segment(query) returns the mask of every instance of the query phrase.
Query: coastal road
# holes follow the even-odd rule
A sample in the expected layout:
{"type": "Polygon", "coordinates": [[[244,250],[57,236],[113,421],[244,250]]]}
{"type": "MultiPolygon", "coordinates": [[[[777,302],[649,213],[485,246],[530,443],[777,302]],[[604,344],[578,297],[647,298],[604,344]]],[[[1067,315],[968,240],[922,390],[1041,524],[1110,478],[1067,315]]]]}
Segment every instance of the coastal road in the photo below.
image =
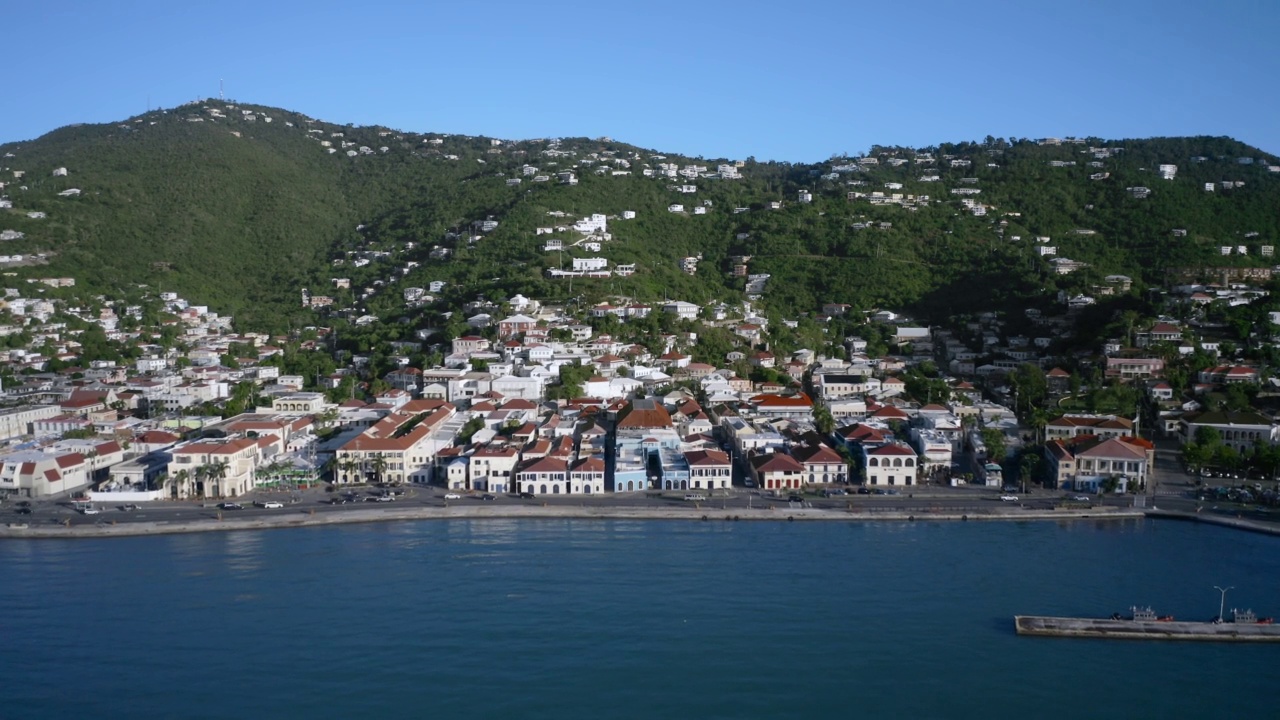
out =
{"type": "MultiPolygon", "coordinates": [[[[330,501],[343,493],[327,493],[320,489],[305,490],[290,498],[289,494],[258,492],[236,499],[243,510],[221,510],[212,502],[184,501],[163,501],[141,504],[139,510],[123,511],[118,506],[95,503],[100,512],[88,516],[76,511],[69,501],[31,501],[31,515],[16,515],[13,501],[5,504],[0,514],[4,522],[25,522],[31,525],[58,524],[76,526],[107,524],[190,522],[270,516],[288,516],[366,511],[394,511],[408,506],[417,507],[534,505],[597,508],[663,508],[688,511],[692,514],[767,508],[783,511],[804,508],[851,510],[863,513],[981,513],[1016,508],[1050,510],[1065,497],[1062,493],[1039,490],[1020,496],[1018,502],[1001,502],[998,492],[984,488],[950,488],[926,486],[900,489],[912,491],[897,495],[849,495],[826,498],[808,493],[802,503],[790,503],[786,497],[771,497],[760,492],[736,488],[727,494],[716,494],[701,502],[684,501],[685,491],[570,496],[548,495],[526,500],[513,495],[499,495],[493,500],[483,500],[481,494],[465,494],[461,499],[445,501],[443,488],[413,486],[402,488],[404,494],[389,502],[366,501],[379,492],[371,489],[354,489],[355,501],[336,505],[330,501]],[[284,508],[268,509],[253,505],[260,500],[273,500],[285,503],[284,508]]],[[[1131,498],[1121,497],[1096,499],[1098,505],[1129,507],[1131,498]]]]}

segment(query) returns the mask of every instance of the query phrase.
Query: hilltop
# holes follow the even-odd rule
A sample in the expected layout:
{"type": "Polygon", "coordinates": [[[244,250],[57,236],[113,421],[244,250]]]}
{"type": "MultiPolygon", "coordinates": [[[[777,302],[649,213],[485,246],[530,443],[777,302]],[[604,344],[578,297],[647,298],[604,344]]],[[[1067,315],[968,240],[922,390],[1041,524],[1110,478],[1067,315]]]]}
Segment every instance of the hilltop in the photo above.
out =
{"type": "Polygon", "coordinates": [[[243,328],[277,330],[375,317],[407,329],[432,324],[479,295],[500,299],[519,293],[551,301],[686,300],[699,304],[740,299],[749,288],[768,312],[788,317],[839,302],[858,308],[901,307],[929,316],[1045,304],[1101,286],[1108,275],[1126,275],[1138,292],[1176,270],[1269,265],[1280,230],[1280,164],[1274,157],[1226,137],[1055,140],[993,139],[920,148],[872,148],[865,156],[799,164],[680,157],[603,138],[505,140],[338,125],[271,107],[210,101],[147,113],[118,123],[64,127],[33,141],[1,145],[0,231],[10,231],[3,252],[25,258],[3,269],[22,278],[69,276],[90,290],[119,294],[138,284],[175,291],[232,315],[243,328]],[[547,269],[570,267],[574,258],[607,260],[610,277],[549,278],[547,269]],[[604,215],[608,229],[591,235],[565,228],[593,215],[604,215]],[[404,289],[431,288],[438,289],[406,304],[404,289]],[[317,307],[303,308],[303,289],[317,307]]]}

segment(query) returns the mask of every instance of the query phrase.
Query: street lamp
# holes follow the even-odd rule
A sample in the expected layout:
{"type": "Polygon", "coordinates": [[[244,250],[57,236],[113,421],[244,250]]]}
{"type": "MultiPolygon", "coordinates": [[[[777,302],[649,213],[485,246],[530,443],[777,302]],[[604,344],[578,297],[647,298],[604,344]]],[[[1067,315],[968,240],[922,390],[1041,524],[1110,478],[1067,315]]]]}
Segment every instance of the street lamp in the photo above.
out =
{"type": "Polygon", "coordinates": [[[1229,586],[1224,588],[1215,585],[1214,588],[1220,591],[1220,610],[1218,616],[1219,622],[1224,620],[1223,616],[1225,607],[1225,595],[1228,590],[1233,589],[1234,586],[1229,586]]]}

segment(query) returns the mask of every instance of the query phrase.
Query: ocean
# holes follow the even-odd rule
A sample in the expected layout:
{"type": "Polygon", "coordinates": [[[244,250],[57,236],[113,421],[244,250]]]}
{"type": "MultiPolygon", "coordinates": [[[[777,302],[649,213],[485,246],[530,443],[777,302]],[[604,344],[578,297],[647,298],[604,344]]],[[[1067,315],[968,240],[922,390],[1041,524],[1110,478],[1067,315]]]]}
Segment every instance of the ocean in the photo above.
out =
{"type": "Polygon", "coordinates": [[[0,643],[5,674],[0,718],[787,718],[1037,718],[1276,717],[1268,679],[1280,656],[1280,646],[1020,638],[1012,631],[1014,614],[1109,615],[1138,603],[1184,619],[1208,619],[1218,612],[1218,586],[1233,586],[1225,605],[1280,615],[1280,538],[1170,521],[885,523],[526,520],[410,522],[132,538],[0,542],[0,643]]]}

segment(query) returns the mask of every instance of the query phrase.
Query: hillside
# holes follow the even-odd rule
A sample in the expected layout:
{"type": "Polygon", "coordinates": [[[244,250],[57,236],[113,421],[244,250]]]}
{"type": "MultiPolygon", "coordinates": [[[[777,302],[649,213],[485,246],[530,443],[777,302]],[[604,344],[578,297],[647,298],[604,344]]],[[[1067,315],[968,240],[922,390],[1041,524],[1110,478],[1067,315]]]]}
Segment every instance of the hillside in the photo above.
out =
{"type": "Polygon", "coordinates": [[[1274,264],[1262,251],[1280,238],[1280,175],[1275,158],[1228,138],[1169,138],[1048,144],[1024,140],[950,144],[929,148],[873,148],[865,160],[838,158],[815,164],[742,162],[739,179],[711,178],[725,161],[666,156],[607,139],[505,141],[334,125],[280,109],[209,101],[146,114],[115,124],[65,127],[33,141],[0,145],[0,195],[13,205],[0,211],[0,229],[24,234],[3,244],[7,254],[47,253],[47,263],[3,268],[22,277],[70,276],[91,290],[119,292],[136,283],[171,290],[235,316],[242,328],[278,330],[363,315],[405,320],[400,329],[429,325],[479,293],[498,300],[516,293],[583,304],[621,297],[647,301],[682,299],[700,303],[741,298],[747,279],[733,276],[734,256],[750,256],[747,273],[770,275],[761,298],[767,311],[791,316],[835,301],[861,308],[888,306],[935,316],[1056,302],[1057,291],[1087,292],[1110,273],[1129,275],[1139,292],[1174,268],[1274,264]],[[571,230],[539,237],[537,228],[567,226],[594,213],[607,215],[610,237],[599,250],[543,251],[548,238],[572,245],[584,236],[571,230]],[[638,267],[632,276],[602,278],[549,278],[545,270],[595,256],[638,267]],[[402,288],[428,286],[433,280],[448,283],[435,302],[406,309],[402,288]],[[301,307],[302,289],[334,298],[333,308],[315,311],[301,307]],[[706,168],[690,177],[661,177],[660,163],[706,168]],[[1049,262],[1057,256],[1086,264],[1069,275],[1056,274],[1049,262]],[[700,256],[695,275],[681,271],[681,258],[700,256]],[[1161,164],[1177,165],[1176,178],[1161,179],[1161,164]],[[556,173],[574,171],[577,184],[561,183],[556,173]],[[349,278],[352,290],[336,289],[333,278],[349,278]],[[498,224],[487,232],[471,225],[489,219],[498,224]],[[451,251],[443,260],[430,256],[437,247],[451,251]]]}

